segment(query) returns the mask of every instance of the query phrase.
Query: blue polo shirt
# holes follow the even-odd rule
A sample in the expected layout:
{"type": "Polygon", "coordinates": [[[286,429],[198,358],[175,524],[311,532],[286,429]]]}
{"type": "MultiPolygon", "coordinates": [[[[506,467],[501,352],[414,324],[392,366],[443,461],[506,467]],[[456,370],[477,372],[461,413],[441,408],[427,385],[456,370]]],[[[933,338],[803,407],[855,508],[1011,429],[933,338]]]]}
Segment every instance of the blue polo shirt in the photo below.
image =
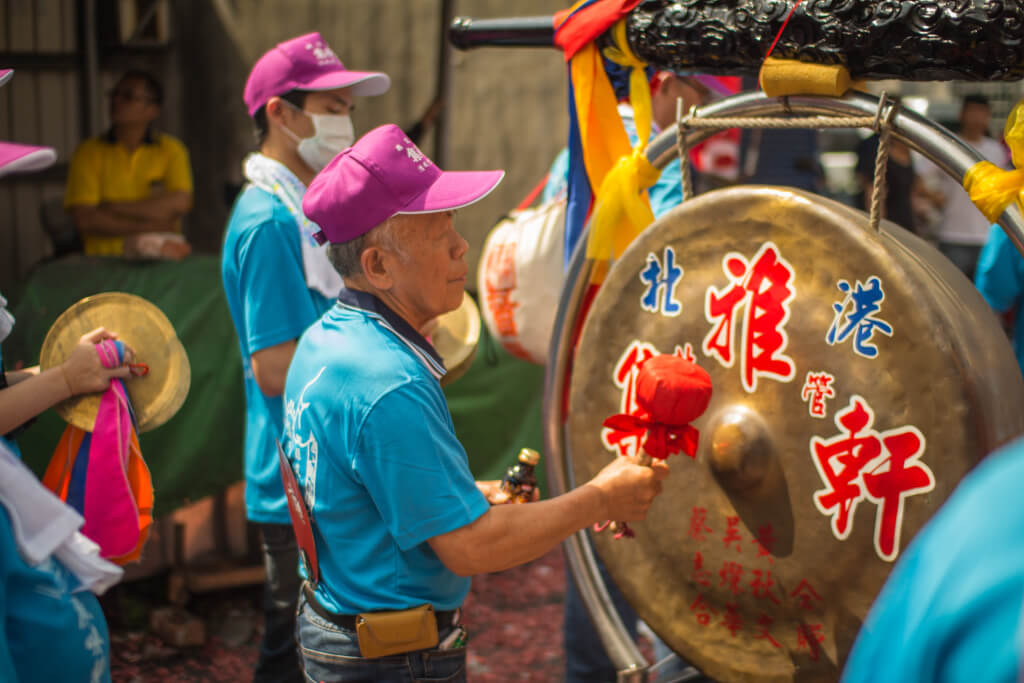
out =
{"type": "Polygon", "coordinates": [[[77,579],[57,560],[50,558],[32,567],[20,555],[11,527],[11,520],[5,507],[0,504],[0,681],[8,682],[57,681],[79,681],[92,683],[106,683],[110,681],[109,639],[105,619],[96,597],[88,591],[73,592],[79,584],[77,579]]]}
{"type": "Polygon", "coordinates": [[[278,463],[274,439],[281,437],[283,425],[283,401],[281,396],[268,397],[262,393],[253,374],[251,359],[252,353],[298,338],[333,303],[318,292],[307,288],[301,253],[300,235],[296,222],[282,201],[260,188],[248,185],[235,203],[226,232],[222,256],[222,277],[228,305],[239,342],[243,366],[246,398],[245,463],[246,488],[245,497],[248,519],[258,523],[290,524],[278,463]]]}
{"type": "Polygon", "coordinates": [[[488,511],[489,503],[476,487],[463,446],[458,441],[439,379],[444,373],[443,363],[431,345],[375,296],[347,289],[342,291],[339,302],[302,336],[288,373],[286,385],[286,451],[312,515],[321,578],[315,594],[323,607],[340,614],[407,608],[429,603],[441,611],[461,606],[471,583],[448,570],[426,541],[469,524],[488,511]]]}
{"type": "Polygon", "coordinates": [[[842,679],[844,683],[904,683],[912,680],[939,683],[1017,681],[1022,669],[1024,645],[1024,513],[1020,507],[1021,483],[1024,479],[1024,441],[1020,439],[987,458],[964,479],[947,502],[915,538],[899,560],[866,619],[847,662],[842,679]]]}

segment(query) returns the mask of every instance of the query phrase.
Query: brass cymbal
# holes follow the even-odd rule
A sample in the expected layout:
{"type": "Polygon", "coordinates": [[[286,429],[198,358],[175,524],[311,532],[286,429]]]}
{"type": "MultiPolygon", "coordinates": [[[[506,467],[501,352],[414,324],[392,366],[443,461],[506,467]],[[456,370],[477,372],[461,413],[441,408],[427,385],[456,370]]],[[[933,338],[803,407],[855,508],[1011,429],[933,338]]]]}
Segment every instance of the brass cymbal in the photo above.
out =
{"type": "Polygon", "coordinates": [[[930,245],[888,222],[874,234],[864,213],[798,190],[747,186],[714,191],[687,201],[649,226],[611,267],[585,320],[573,364],[569,388],[567,447],[576,483],[587,481],[612,459],[637,448],[636,438],[601,427],[605,417],[632,410],[631,384],[638,363],[654,352],[688,355],[711,375],[715,393],[706,413],[693,424],[701,431],[697,457],[672,456],[672,471],[645,522],[632,524],[637,537],[626,541],[595,533],[594,548],[639,616],[674,650],[719,681],[836,680],[864,617],[901,552],[974,464],[992,449],[1024,431],[1024,383],[998,321],[970,283],[930,245]]]}
{"type": "MultiPolygon", "coordinates": [[[[188,394],[191,374],[188,357],[169,320],[157,306],[136,295],[120,292],[109,292],[86,297],[70,307],[59,316],[47,334],[40,352],[40,368],[45,370],[58,365],[66,360],[83,335],[101,326],[112,332],[135,351],[136,362],[148,364],[149,374],[124,381],[137,419],[139,433],[148,431],[163,424],[176,414],[188,394]]],[[[100,401],[101,393],[78,395],[58,404],[55,409],[69,423],[87,431],[93,430],[100,401]]]]}
{"type": "Polygon", "coordinates": [[[464,293],[463,300],[458,308],[437,318],[436,325],[430,336],[432,344],[444,361],[447,371],[441,381],[443,386],[455,381],[468,371],[474,359],[481,332],[481,324],[480,313],[472,297],[464,293]]]}

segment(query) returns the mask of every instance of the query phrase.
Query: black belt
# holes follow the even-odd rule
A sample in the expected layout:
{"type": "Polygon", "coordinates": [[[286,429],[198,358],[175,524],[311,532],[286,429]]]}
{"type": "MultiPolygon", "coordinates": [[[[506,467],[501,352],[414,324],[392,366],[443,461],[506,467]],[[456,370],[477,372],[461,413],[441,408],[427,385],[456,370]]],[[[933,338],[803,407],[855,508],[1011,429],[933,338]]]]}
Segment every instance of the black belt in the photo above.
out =
{"type": "MultiPolygon", "coordinates": [[[[302,589],[309,605],[315,613],[327,621],[346,630],[355,631],[358,615],[337,614],[328,610],[319,603],[314,592],[308,583],[304,583],[302,589]]],[[[448,611],[435,611],[435,618],[437,622],[437,629],[439,634],[454,625],[459,614],[459,609],[448,611]]]]}

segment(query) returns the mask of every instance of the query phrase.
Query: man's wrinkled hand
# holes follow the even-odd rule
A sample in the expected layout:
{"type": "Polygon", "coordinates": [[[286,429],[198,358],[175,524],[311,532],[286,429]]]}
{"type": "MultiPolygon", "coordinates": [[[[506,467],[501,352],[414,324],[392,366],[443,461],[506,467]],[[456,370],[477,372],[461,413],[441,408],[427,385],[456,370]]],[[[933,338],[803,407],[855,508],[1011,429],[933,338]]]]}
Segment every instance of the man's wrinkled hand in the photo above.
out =
{"type": "Polygon", "coordinates": [[[632,459],[618,457],[598,473],[587,485],[596,487],[601,493],[605,510],[602,519],[626,521],[641,521],[645,519],[648,511],[655,498],[662,490],[662,481],[669,475],[669,466],[662,461],[654,461],[649,467],[636,464],[632,459]]]}

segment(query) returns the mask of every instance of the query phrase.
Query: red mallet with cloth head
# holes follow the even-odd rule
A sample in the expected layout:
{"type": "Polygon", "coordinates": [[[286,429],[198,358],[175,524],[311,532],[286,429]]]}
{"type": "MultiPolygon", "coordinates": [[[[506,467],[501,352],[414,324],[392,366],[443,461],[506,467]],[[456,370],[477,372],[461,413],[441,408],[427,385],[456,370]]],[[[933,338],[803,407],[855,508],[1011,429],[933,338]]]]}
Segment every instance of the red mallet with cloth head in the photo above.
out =
{"type": "MultiPolygon", "coordinates": [[[[635,385],[637,409],[631,413],[616,414],[605,419],[602,425],[615,431],[637,436],[641,445],[636,464],[650,466],[653,459],[664,460],[673,454],[682,452],[695,459],[699,438],[699,431],[689,424],[707,410],[712,394],[712,382],[707,372],[691,361],[676,355],[660,354],[649,359],[640,366],[635,385]]],[[[615,538],[632,537],[634,533],[625,522],[610,521],[595,526],[595,532],[609,528],[615,532],[615,538]]]]}

